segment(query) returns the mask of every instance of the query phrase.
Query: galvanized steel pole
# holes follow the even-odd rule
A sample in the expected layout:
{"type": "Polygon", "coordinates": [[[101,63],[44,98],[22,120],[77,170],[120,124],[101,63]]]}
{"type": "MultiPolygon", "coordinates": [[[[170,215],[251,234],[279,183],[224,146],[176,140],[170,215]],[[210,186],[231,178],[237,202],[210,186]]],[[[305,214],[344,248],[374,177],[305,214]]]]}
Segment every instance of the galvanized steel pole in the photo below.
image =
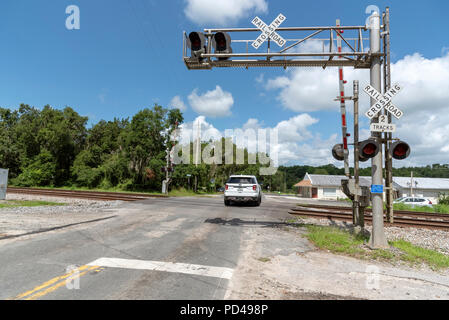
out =
{"type": "MultiPolygon", "coordinates": [[[[388,243],[385,235],[384,228],[383,201],[383,194],[372,194],[372,215],[372,230],[370,240],[370,244],[371,248],[375,249],[388,248],[388,243]]],[[[375,54],[381,52],[380,23],[380,18],[379,13],[375,12],[370,16],[370,52],[375,54]]],[[[381,58],[377,55],[373,55],[370,73],[371,86],[379,92],[382,92],[381,81],[381,58]]],[[[383,174],[382,169],[383,165],[382,156],[382,148],[379,153],[372,160],[372,185],[383,185],[383,174]]],[[[380,142],[382,135],[379,133],[372,132],[372,136],[376,138],[380,142]]],[[[372,123],[378,123],[378,117],[374,117],[372,123]]],[[[377,102],[375,99],[371,98],[371,105],[373,105],[377,102]]]]}
{"type": "MultiPolygon", "coordinates": [[[[393,194],[393,182],[392,161],[392,157],[390,153],[390,145],[392,137],[392,133],[384,133],[385,145],[385,168],[386,173],[385,177],[386,185],[386,196],[387,218],[392,225],[394,222],[393,194]]],[[[384,62],[384,88],[386,93],[391,87],[391,74],[390,39],[390,14],[389,7],[387,7],[384,16],[384,51],[385,55],[384,62]]],[[[385,110],[383,114],[387,116],[389,124],[392,122],[392,114],[386,110],[385,110]]]]}

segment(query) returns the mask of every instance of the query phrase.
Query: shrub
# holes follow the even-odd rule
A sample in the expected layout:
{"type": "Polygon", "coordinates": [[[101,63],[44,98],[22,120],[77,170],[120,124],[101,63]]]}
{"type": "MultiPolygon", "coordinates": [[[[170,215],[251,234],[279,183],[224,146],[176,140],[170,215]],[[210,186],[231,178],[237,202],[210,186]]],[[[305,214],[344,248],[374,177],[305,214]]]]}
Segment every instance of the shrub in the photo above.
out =
{"type": "Polygon", "coordinates": [[[449,195],[447,194],[440,194],[438,202],[441,205],[449,205],[449,195]]]}

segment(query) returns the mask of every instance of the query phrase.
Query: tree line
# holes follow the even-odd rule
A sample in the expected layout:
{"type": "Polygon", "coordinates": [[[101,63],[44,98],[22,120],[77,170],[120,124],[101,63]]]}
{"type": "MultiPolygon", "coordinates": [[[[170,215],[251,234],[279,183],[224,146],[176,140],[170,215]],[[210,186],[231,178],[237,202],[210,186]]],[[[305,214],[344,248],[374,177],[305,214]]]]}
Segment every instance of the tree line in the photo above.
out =
{"type": "MultiPolygon", "coordinates": [[[[159,191],[166,174],[160,170],[166,165],[167,147],[173,145],[171,132],[185,120],[179,109],[167,109],[157,104],[150,108],[146,108],[136,113],[132,118],[118,119],[111,121],[102,120],[87,129],[88,118],[81,116],[69,106],[59,110],[47,105],[42,110],[23,104],[16,110],[0,108],[0,167],[9,169],[10,185],[30,187],[75,187],[137,191],[159,191]]],[[[245,164],[201,164],[195,165],[193,159],[187,164],[177,165],[174,169],[171,188],[213,191],[224,185],[231,174],[244,174],[255,175],[266,190],[286,192],[294,190],[294,185],[303,179],[306,173],[317,174],[344,175],[344,170],[331,165],[317,167],[311,166],[300,166],[280,167],[273,176],[259,176],[260,164],[248,164],[249,152],[243,148],[245,164]]],[[[412,171],[415,177],[449,177],[449,165],[434,164],[433,166],[394,169],[394,176],[409,176],[412,171]]],[[[360,175],[370,176],[372,168],[363,168],[360,175]]],[[[232,143],[234,160],[239,149],[232,143]]],[[[223,138],[222,145],[223,163],[226,143],[223,138]]],[[[210,142],[202,142],[203,151],[210,142]]],[[[194,146],[192,142],[190,148],[193,157],[194,146]]]]}
{"type": "MultiPolygon", "coordinates": [[[[0,107],[0,167],[9,169],[9,185],[32,187],[79,187],[95,189],[114,189],[134,191],[160,191],[165,174],[161,169],[166,166],[167,147],[171,148],[175,142],[171,140],[173,130],[185,120],[179,109],[167,109],[157,105],[139,111],[131,118],[108,121],[101,120],[89,129],[87,128],[88,118],[81,116],[69,106],[60,111],[47,105],[42,110],[23,104],[16,111],[0,107]]],[[[174,168],[171,188],[183,188],[198,191],[213,191],[224,185],[231,174],[245,174],[258,175],[261,164],[248,165],[248,151],[243,148],[245,164],[225,164],[221,165],[205,164],[194,165],[192,160],[189,164],[180,164],[174,168]]],[[[232,144],[235,159],[238,147],[232,144]]],[[[226,144],[224,140],[222,153],[224,158],[226,144]]],[[[202,142],[202,150],[206,148],[208,142],[202,142]]],[[[272,178],[273,183],[278,180],[272,178]]],[[[190,148],[193,152],[193,143],[190,148]]]]}

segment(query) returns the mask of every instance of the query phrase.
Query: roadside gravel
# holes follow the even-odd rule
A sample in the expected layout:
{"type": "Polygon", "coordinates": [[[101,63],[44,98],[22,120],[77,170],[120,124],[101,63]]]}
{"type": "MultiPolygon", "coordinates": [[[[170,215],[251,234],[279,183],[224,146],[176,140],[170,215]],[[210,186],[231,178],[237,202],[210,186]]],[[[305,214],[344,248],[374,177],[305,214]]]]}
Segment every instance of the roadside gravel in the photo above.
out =
{"type": "Polygon", "coordinates": [[[111,216],[111,210],[120,206],[124,202],[120,201],[102,201],[55,197],[15,194],[7,194],[7,200],[37,200],[60,203],[65,205],[59,206],[16,207],[12,208],[4,208],[0,209],[0,240],[12,236],[21,235],[36,232],[53,228],[57,228],[86,222],[111,216]]]}

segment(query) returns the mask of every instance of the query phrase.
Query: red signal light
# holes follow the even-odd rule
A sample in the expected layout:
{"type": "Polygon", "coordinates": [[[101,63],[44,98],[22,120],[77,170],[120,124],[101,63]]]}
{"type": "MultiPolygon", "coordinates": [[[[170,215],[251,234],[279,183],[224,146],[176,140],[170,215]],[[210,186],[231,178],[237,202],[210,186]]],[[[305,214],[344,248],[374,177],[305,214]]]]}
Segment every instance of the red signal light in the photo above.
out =
{"type": "Polygon", "coordinates": [[[403,160],[407,158],[410,154],[411,150],[410,146],[406,143],[402,141],[396,141],[391,147],[390,152],[392,157],[397,160],[403,160]]]}
{"type": "Polygon", "coordinates": [[[360,143],[359,147],[360,147],[359,151],[360,157],[364,162],[368,159],[374,158],[378,153],[380,151],[380,147],[379,143],[375,140],[374,139],[370,139],[360,143]]]}
{"type": "Polygon", "coordinates": [[[363,149],[363,153],[365,153],[367,155],[372,155],[374,154],[376,150],[376,146],[373,144],[370,144],[366,145],[363,149]]]}

